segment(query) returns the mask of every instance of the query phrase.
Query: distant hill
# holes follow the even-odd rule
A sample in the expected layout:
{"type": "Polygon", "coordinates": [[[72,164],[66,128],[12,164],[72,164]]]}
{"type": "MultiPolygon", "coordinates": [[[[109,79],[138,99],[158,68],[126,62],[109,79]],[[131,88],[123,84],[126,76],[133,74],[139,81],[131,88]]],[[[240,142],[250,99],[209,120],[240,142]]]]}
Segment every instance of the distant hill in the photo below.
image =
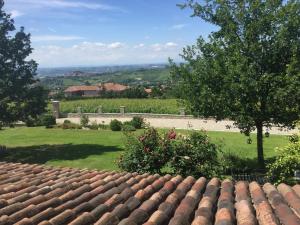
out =
{"type": "Polygon", "coordinates": [[[118,72],[127,71],[127,72],[132,71],[134,71],[142,69],[151,69],[155,68],[158,69],[162,69],[166,67],[168,65],[164,64],[142,64],[140,65],[122,65],[110,66],[88,67],[69,67],[47,68],[38,68],[38,76],[41,77],[50,77],[63,76],[70,75],[75,72],[79,72],[84,74],[95,75],[118,72]]]}
{"type": "Polygon", "coordinates": [[[64,89],[69,86],[78,85],[92,85],[107,82],[122,83],[131,86],[141,85],[146,86],[155,86],[159,84],[165,84],[169,77],[170,72],[169,68],[164,65],[148,65],[142,67],[141,65],[137,66],[123,66],[115,67],[75,68],[61,68],[51,69],[52,72],[45,70],[39,70],[39,73],[43,73],[40,76],[41,83],[46,87],[51,90],[64,89]]]}

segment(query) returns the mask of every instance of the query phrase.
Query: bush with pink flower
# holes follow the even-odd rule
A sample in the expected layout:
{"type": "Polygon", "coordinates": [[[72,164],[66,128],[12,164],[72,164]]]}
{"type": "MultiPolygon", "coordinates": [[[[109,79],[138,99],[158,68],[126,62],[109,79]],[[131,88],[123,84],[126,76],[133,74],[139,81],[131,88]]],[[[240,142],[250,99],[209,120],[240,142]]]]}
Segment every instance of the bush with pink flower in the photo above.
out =
{"type": "Polygon", "coordinates": [[[218,155],[219,147],[210,142],[207,135],[203,132],[192,132],[185,136],[177,134],[175,130],[172,129],[165,133],[160,133],[155,129],[150,127],[146,129],[142,135],[136,136],[132,133],[126,133],[127,140],[126,145],[126,151],[121,156],[118,161],[118,166],[122,169],[131,172],[138,172],[143,173],[147,172],[154,173],[162,173],[162,170],[166,169],[170,172],[176,174],[180,174],[184,176],[192,175],[197,176],[203,176],[210,177],[215,175],[218,171],[219,166],[218,161],[218,155]]]}
{"type": "Polygon", "coordinates": [[[147,172],[154,173],[161,173],[161,169],[166,165],[170,158],[172,154],[172,146],[171,139],[164,137],[167,135],[160,135],[156,129],[152,128],[147,128],[142,135],[136,136],[132,133],[125,133],[127,139],[126,144],[126,150],[124,154],[122,154],[118,161],[118,166],[122,169],[131,172],[136,172],[143,173],[147,172]]]}

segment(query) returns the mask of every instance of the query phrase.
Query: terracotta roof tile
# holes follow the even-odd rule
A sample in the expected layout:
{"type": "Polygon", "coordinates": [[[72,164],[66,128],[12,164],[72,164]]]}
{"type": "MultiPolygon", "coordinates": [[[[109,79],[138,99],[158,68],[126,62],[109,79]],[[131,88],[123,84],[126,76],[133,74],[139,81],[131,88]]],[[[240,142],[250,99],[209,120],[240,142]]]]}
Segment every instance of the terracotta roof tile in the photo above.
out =
{"type": "Polygon", "coordinates": [[[183,178],[179,176],[173,177],[169,175],[164,176],[110,171],[83,170],[68,168],[58,168],[32,164],[8,163],[0,162],[0,224],[9,225],[58,225],[62,224],[81,225],[89,225],[93,224],[100,225],[184,225],[229,225],[233,224],[244,225],[277,225],[281,224],[288,225],[300,225],[300,184],[292,187],[282,183],[277,187],[267,183],[262,187],[255,182],[249,183],[242,181],[235,183],[228,179],[221,181],[216,178],[209,180],[202,178],[196,179],[192,177],[183,178]]]}

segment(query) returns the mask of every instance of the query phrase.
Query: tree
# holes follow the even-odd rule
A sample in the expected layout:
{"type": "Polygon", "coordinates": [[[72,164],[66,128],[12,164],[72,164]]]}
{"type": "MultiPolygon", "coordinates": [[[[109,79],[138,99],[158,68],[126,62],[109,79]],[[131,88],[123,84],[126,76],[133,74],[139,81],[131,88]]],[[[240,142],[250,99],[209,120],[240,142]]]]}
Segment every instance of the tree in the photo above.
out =
{"type": "Polygon", "coordinates": [[[192,16],[197,17],[215,26],[217,30],[209,35],[207,39],[201,37],[197,40],[197,44],[184,48],[182,56],[185,62],[178,65],[171,61],[173,81],[180,83],[182,96],[186,101],[194,114],[206,117],[214,117],[218,120],[226,118],[232,119],[241,131],[247,135],[253,130],[257,129],[257,150],[259,167],[264,168],[263,140],[263,127],[269,127],[273,124],[283,127],[293,127],[300,114],[300,2],[296,0],[286,1],[275,0],[271,1],[254,0],[230,1],[222,0],[218,1],[208,0],[199,2],[192,0],[188,0],[179,7],[192,9],[192,16]]]}
{"type": "Polygon", "coordinates": [[[27,60],[27,57],[31,54],[32,50],[30,43],[30,34],[26,34],[22,26],[19,31],[15,32],[14,20],[10,18],[9,14],[5,13],[3,9],[4,1],[0,0],[0,123],[7,124],[20,120],[25,121],[28,117],[35,118],[36,116],[44,111],[47,104],[45,100],[47,96],[47,94],[43,88],[39,85],[38,81],[35,77],[37,68],[37,63],[32,60],[27,60]]]}

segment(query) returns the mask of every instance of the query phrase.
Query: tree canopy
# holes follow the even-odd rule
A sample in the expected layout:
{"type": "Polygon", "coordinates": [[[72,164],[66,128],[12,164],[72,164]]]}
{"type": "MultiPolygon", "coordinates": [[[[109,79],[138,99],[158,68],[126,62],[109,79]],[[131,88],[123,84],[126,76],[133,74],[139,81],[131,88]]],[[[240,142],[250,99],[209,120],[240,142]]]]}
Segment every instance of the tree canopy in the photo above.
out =
{"type": "Polygon", "coordinates": [[[6,13],[3,9],[4,5],[4,1],[0,0],[0,124],[8,124],[20,120],[25,120],[29,117],[35,118],[40,113],[44,112],[46,105],[46,93],[43,88],[39,85],[38,81],[35,77],[37,68],[37,63],[32,60],[28,60],[28,56],[32,53],[30,38],[30,34],[26,34],[22,26],[18,32],[14,25],[14,21],[9,14],[6,13]]]}
{"type": "Polygon", "coordinates": [[[292,127],[300,116],[300,2],[296,0],[286,1],[276,0],[272,1],[254,0],[230,1],[226,0],[213,0],[199,1],[189,0],[179,6],[183,8],[190,8],[193,12],[192,16],[197,17],[216,26],[217,31],[211,33],[208,38],[200,37],[195,45],[185,47],[181,55],[185,62],[178,65],[172,62],[172,79],[179,84],[183,99],[185,99],[194,114],[206,117],[214,117],[218,120],[226,118],[232,119],[242,132],[248,135],[252,130],[257,129],[257,139],[258,161],[260,166],[264,168],[263,143],[263,127],[269,127],[273,124],[285,127],[292,127]]]}

